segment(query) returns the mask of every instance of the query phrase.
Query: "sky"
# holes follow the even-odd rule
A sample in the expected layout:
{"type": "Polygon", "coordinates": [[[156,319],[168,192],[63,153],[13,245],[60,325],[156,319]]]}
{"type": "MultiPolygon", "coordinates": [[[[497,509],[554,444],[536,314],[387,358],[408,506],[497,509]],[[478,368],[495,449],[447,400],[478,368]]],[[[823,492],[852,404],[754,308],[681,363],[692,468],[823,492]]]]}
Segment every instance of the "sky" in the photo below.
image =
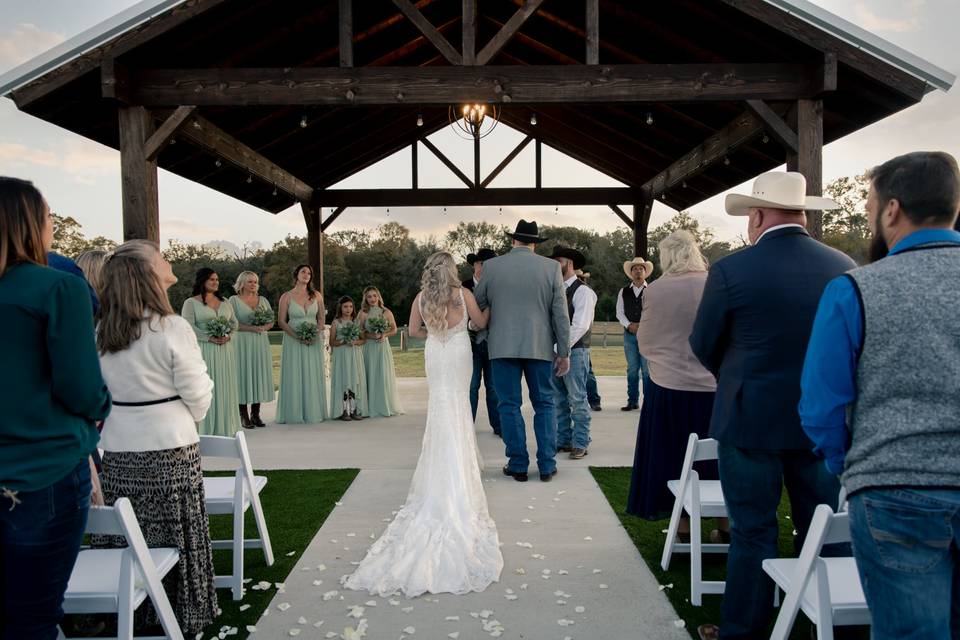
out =
{"type": "MultiPolygon", "coordinates": [[[[79,220],[86,235],[121,239],[119,152],[18,111],[11,100],[0,97],[0,174],[30,179],[40,188],[55,211],[79,220]]],[[[255,241],[267,247],[289,235],[306,234],[299,206],[274,215],[161,170],[159,176],[161,242],[165,246],[170,239],[199,243],[225,241],[241,246],[255,241]]],[[[948,94],[935,90],[922,103],[824,147],[824,182],[843,176],[853,175],[894,156],[919,149],[942,150],[960,157],[960,91],[955,86],[948,94]]],[[[960,3],[955,0],[813,0],[818,5],[959,76],[960,50],[955,44],[955,25],[960,23],[960,3]]],[[[0,0],[0,74],[134,4],[135,0],[0,0]]],[[[444,211],[439,208],[348,209],[329,230],[369,228],[394,220],[408,227],[415,237],[442,236],[462,221],[484,221],[513,227],[520,218],[534,219],[543,224],[578,226],[605,232],[623,225],[613,213],[603,207],[502,207],[502,211],[489,208],[451,207],[444,211]]],[[[543,162],[544,186],[615,186],[619,183],[545,146],[543,162]]],[[[409,188],[409,153],[406,149],[337,185],[343,188],[409,188]]],[[[723,193],[689,209],[721,239],[735,238],[743,233],[743,220],[723,214],[723,193]]],[[[501,124],[484,142],[481,164],[485,173],[497,164],[523,136],[501,124]]],[[[494,187],[533,186],[533,145],[529,145],[493,183],[494,187]]],[[[429,138],[469,174],[472,170],[472,143],[456,137],[448,127],[429,138]]],[[[420,150],[420,187],[458,187],[463,184],[434,157],[420,150]]],[[[660,203],[654,205],[651,228],[669,219],[676,212],[660,203]]],[[[731,191],[749,193],[749,182],[731,191]]]]}

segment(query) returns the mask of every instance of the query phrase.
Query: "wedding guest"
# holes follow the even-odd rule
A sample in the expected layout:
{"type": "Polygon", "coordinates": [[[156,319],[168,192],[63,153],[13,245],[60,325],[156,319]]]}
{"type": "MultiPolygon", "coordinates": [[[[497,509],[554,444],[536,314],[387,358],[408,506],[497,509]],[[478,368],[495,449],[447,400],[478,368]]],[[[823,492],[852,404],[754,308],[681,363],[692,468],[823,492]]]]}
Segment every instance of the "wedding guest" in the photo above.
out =
{"type": "Polygon", "coordinates": [[[386,417],[402,414],[396,380],[394,360],[389,338],[397,333],[397,325],[392,311],[384,307],[382,296],[376,287],[370,286],[363,290],[363,300],[357,322],[363,329],[363,355],[367,392],[368,416],[372,417],[381,416],[386,417]],[[372,328],[369,323],[374,318],[384,318],[389,325],[385,332],[380,332],[372,328]]]}
{"type": "MultiPolygon", "coordinates": [[[[591,358],[589,362],[589,369],[587,377],[587,383],[586,388],[588,401],[592,411],[602,411],[602,399],[599,393],[597,379],[593,367],[591,358]]],[[[587,285],[590,277],[590,273],[585,273],[580,269],[575,271],[578,278],[587,285]]]]}
{"type": "Polygon", "coordinates": [[[277,323],[284,332],[282,348],[278,399],[275,422],[283,424],[318,423],[328,419],[326,368],[323,335],[324,321],[326,313],[322,294],[315,289],[312,282],[313,272],[309,265],[298,265],[293,271],[293,288],[281,295],[278,307],[277,323]],[[306,337],[302,332],[309,326],[313,327],[312,337],[306,337]]]}
{"type": "MultiPolygon", "coordinates": [[[[762,560],[777,557],[778,522],[777,511],[785,485],[790,498],[792,521],[798,533],[795,543],[801,547],[816,505],[824,503],[837,506],[839,485],[812,453],[812,444],[802,431],[798,411],[801,368],[819,298],[829,280],[856,266],[849,257],[812,239],[805,230],[806,209],[838,208],[832,200],[806,195],[806,180],[798,172],[769,172],[754,181],[752,196],[732,194],[725,197],[727,214],[748,217],[748,236],[753,245],[724,258],[711,267],[690,340],[694,355],[718,378],[709,434],[718,441],[720,479],[732,527],[720,632],[723,639],[764,635],[772,612],[773,584],[762,569],[762,560]]],[[[701,635],[714,638],[719,630],[713,625],[703,625],[701,635]]]]}
{"type": "Polygon", "coordinates": [[[960,173],[955,157],[939,152],[916,152],[897,157],[871,170],[866,208],[873,237],[870,251],[872,263],[831,281],[820,301],[803,369],[800,413],[803,427],[832,474],[840,474],[848,495],[853,549],[872,620],[871,633],[875,639],[955,637],[957,626],[960,518],[960,321],[957,311],[957,284],[960,280],[960,233],[954,230],[960,205],[960,173]]]}
{"type": "Polygon", "coordinates": [[[238,394],[241,425],[245,428],[266,427],[260,416],[261,404],[274,401],[273,363],[271,349],[267,333],[274,325],[272,309],[268,300],[259,294],[259,277],[252,271],[243,271],[238,276],[234,288],[237,293],[229,300],[238,323],[238,330],[234,336],[236,346],[238,369],[238,394]]]}
{"type": "Polygon", "coordinates": [[[95,317],[99,312],[99,301],[94,288],[86,278],[83,271],[74,260],[55,252],[51,251],[47,253],[47,266],[56,270],[71,274],[76,276],[83,280],[86,284],[94,315],[95,317]]]}
{"type": "Polygon", "coordinates": [[[76,264],[81,270],[84,277],[97,297],[100,298],[102,287],[102,271],[108,252],[103,250],[89,250],[79,255],[76,260],[76,264]]]}
{"type": "MultiPolygon", "coordinates": [[[[149,547],[171,547],[179,550],[178,566],[162,581],[182,631],[188,637],[201,632],[218,615],[212,549],[209,533],[196,423],[204,420],[214,396],[214,387],[190,323],[175,314],[167,298],[167,290],[177,279],[155,243],[135,239],[119,246],[103,266],[102,307],[96,340],[104,376],[113,394],[115,408],[103,425],[103,491],[108,506],[121,497],[129,497],[149,547]]],[[[94,546],[111,546],[120,542],[109,536],[95,536],[94,546]]],[[[152,610],[143,623],[159,624],[152,610]]]]}
{"type": "Polygon", "coordinates": [[[627,363],[627,404],[620,409],[624,412],[639,409],[639,394],[641,380],[646,380],[649,376],[647,362],[639,351],[637,345],[636,333],[642,316],[644,291],[647,285],[646,280],[652,274],[654,267],[653,263],[640,257],[637,257],[623,263],[623,270],[631,282],[619,291],[616,306],[616,317],[624,328],[623,347],[627,363]]]}
{"type": "MultiPolygon", "coordinates": [[[[470,324],[469,331],[473,360],[473,368],[470,389],[470,398],[472,414],[475,422],[479,399],[479,391],[482,380],[484,387],[488,420],[495,435],[501,436],[500,419],[498,408],[498,398],[492,378],[492,369],[488,347],[486,330],[474,330],[470,324]]],[[[493,249],[483,247],[476,254],[472,253],[467,255],[467,261],[473,270],[473,276],[462,282],[462,286],[472,292],[482,277],[484,262],[498,256],[493,249]]]]}
{"type": "Polygon", "coordinates": [[[337,303],[329,334],[332,356],[331,397],[332,416],[340,409],[339,420],[362,420],[368,413],[366,378],[362,348],[365,341],[362,337],[362,333],[358,331],[356,339],[348,341],[342,339],[343,333],[353,326],[360,327],[356,320],[357,315],[353,300],[348,296],[342,296],[337,303]]]}
{"type": "Polygon", "coordinates": [[[241,426],[237,410],[239,404],[238,393],[237,353],[232,337],[238,325],[232,306],[221,296],[218,274],[212,269],[205,267],[197,271],[193,289],[193,297],[186,299],[183,304],[181,314],[188,322],[195,332],[208,372],[214,383],[214,394],[212,403],[203,420],[198,426],[200,434],[206,435],[233,436],[241,426]],[[229,325],[230,333],[220,337],[211,332],[212,322],[219,320],[229,325]]]}
{"type": "Polygon", "coordinates": [[[48,204],[31,182],[0,176],[0,299],[4,329],[0,334],[0,398],[5,412],[0,424],[0,637],[51,640],[58,637],[57,626],[63,615],[61,604],[82,541],[92,490],[90,456],[97,446],[98,437],[95,423],[108,415],[112,401],[102,378],[94,340],[93,316],[88,287],[82,280],[45,266],[53,238],[53,226],[48,204]]]}
{"type": "MultiPolygon", "coordinates": [[[[644,400],[640,416],[627,512],[650,521],[667,517],[672,510],[674,499],[666,483],[680,477],[690,433],[697,433],[700,438],[708,438],[716,385],[714,377],[695,357],[688,341],[707,278],[707,263],[692,233],[678,229],[659,242],[662,276],[644,289],[643,310],[636,333],[639,349],[649,365],[650,376],[644,387],[644,400]]],[[[715,480],[719,478],[716,463],[696,463],[695,468],[703,479],[715,480]]],[[[683,518],[678,533],[682,542],[689,542],[689,519],[683,518]]],[[[723,525],[711,536],[728,543],[727,525],[723,525]]]]}
{"type": "Polygon", "coordinates": [[[576,276],[575,270],[582,269],[586,261],[582,253],[573,249],[556,245],[550,257],[558,262],[561,268],[570,323],[569,341],[570,345],[570,369],[566,375],[553,377],[557,446],[557,452],[568,452],[570,459],[581,459],[587,455],[590,442],[590,428],[592,419],[586,390],[590,356],[591,332],[597,298],[592,289],[576,276]]]}

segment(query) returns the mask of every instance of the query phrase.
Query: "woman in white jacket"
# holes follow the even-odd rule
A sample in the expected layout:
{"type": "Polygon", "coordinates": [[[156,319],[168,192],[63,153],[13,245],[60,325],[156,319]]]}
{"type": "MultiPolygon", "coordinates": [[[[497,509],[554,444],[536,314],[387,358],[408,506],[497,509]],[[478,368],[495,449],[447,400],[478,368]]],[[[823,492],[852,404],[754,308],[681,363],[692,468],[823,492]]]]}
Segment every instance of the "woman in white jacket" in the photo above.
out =
{"type": "MultiPolygon", "coordinates": [[[[197,423],[203,419],[211,403],[213,387],[193,331],[188,322],[174,312],[165,292],[177,279],[155,243],[134,239],[123,244],[108,256],[102,273],[101,314],[96,337],[103,376],[114,398],[114,407],[100,435],[103,458],[102,486],[106,505],[123,496],[130,498],[149,547],[177,547],[180,552],[179,567],[163,581],[185,637],[201,632],[216,616],[217,607],[211,545],[203,490],[197,423]]],[[[94,543],[111,543],[101,538],[94,543]]]]}

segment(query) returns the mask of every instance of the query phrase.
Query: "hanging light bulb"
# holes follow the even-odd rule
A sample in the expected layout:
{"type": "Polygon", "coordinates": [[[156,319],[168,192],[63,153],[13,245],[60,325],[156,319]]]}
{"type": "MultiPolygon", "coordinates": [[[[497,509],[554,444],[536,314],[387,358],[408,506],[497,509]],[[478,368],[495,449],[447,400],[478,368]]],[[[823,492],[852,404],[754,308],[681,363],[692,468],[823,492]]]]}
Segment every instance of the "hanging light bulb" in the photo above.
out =
{"type": "Polygon", "coordinates": [[[306,128],[308,125],[307,115],[303,115],[299,123],[301,128],[306,128]]]}
{"type": "Polygon", "coordinates": [[[272,192],[272,195],[275,196],[278,194],[278,191],[276,187],[275,186],[272,192]]]}
{"type": "Polygon", "coordinates": [[[217,158],[214,163],[217,168],[218,166],[218,168],[222,166],[222,162],[220,158],[217,158]]]}
{"type": "Polygon", "coordinates": [[[728,166],[730,165],[730,161],[729,157],[725,156],[724,156],[723,160],[723,164],[726,166],[728,166]]]}
{"type": "Polygon", "coordinates": [[[424,123],[423,118],[421,113],[418,113],[417,116],[416,123],[417,127],[422,127],[424,123]]]}
{"type": "Polygon", "coordinates": [[[765,144],[769,142],[769,135],[768,137],[767,133],[764,133],[762,137],[762,142],[765,144]]]}
{"type": "Polygon", "coordinates": [[[652,112],[647,111],[646,117],[645,121],[648,126],[653,125],[654,121],[653,115],[652,112]]]}
{"type": "Polygon", "coordinates": [[[533,127],[537,125],[537,118],[535,113],[530,115],[530,123],[533,127]]]}
{"type": "Polygon", "coordinates": [[[246,183],[249,184],[253,183],[252,182],[252,176],[250,175],[248,175],[246,179],[246,183]]]}

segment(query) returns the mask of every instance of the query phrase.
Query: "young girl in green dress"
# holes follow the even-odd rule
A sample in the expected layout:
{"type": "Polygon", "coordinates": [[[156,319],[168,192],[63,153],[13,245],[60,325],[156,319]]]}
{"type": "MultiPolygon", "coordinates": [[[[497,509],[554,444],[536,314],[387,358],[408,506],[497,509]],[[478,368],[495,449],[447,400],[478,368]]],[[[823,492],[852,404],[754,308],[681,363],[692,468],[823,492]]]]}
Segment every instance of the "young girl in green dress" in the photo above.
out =
{"type": "Polygon", "coordinates": [[[397,333],[397,326],[393,313],[384,306],[382,296],[376,287],[368,286],[364,291],[358,322],[363,329],[364,344],[363,350],[367,387],[368,415],[372,417],[380,416],[387,417],[403,413],[400,403],[396,385],[394,361],[389,338],[397,333]],[[384,321],[388,325],[385,331],[375,325],[384,321]],[[377,322],[376,318],[383,318],[377,322]]]}
{"type": "Polygon", "coordinates": [[[280,297],[277,320],[280,328],[284,331],[276,422],[281,423],[318,423],[330,417],[327,406],[325,354],[323,340],[325,310],[321,293],[314,289],[312,282],[312,269],[307,265],[298,265],[293,273],[294,287],[280,297]],[[312,338],[306,338],[300,325],[312,325],[316,328],[312,338]]]}
{"type": "Polygon", "coordinates": [[[199,424],[199,433],[205,435],[234,436],[241,426],[240,418],[237,412],[238,401],[238,388],[237,359],[235,345],[232,341],[232,332],[239,327],[232,307],[219,292],[219,276],[212,268],[204,267],[197,271],[193,291],[193,296],[184,301],[181,314],[190,324],[197,336],[202,355],[207,367],[208,373],[214,383],[213,400],[204,420],[199,424]],[[231,332],[221,337],[210,332],[210,322],[218,318],[225,320],[231,328],[231,332]]]}
{"type": "Polygon", "coordinates": [[[256,273],[244,270],[239,275],[233,289],[238,293],[229,299],[238,323],[238,331],[233,335],[237,353],[238,371],[239,412],[243,428],[266,427],[260,416],[261,404],[274,401],[273,363],[271,349],[267,333],[273,326],[272,309],[267,299],[259,295],[259,279],[256,273]]]}
{"type": "Polygon", "coordinates": [[[338,301],[334,318],[329,333],[332,356],[331,391],[331,416],[337,416],[341,420],[361,420],[368,414],[366,380],[364,367],[362,331],[356,321],[356,310],[353,300],[348,296],[342,296],[338,301]],[[346,342],[344,333],[351,331],[350,327],[356,327],[356,338],[346,342]]]}

